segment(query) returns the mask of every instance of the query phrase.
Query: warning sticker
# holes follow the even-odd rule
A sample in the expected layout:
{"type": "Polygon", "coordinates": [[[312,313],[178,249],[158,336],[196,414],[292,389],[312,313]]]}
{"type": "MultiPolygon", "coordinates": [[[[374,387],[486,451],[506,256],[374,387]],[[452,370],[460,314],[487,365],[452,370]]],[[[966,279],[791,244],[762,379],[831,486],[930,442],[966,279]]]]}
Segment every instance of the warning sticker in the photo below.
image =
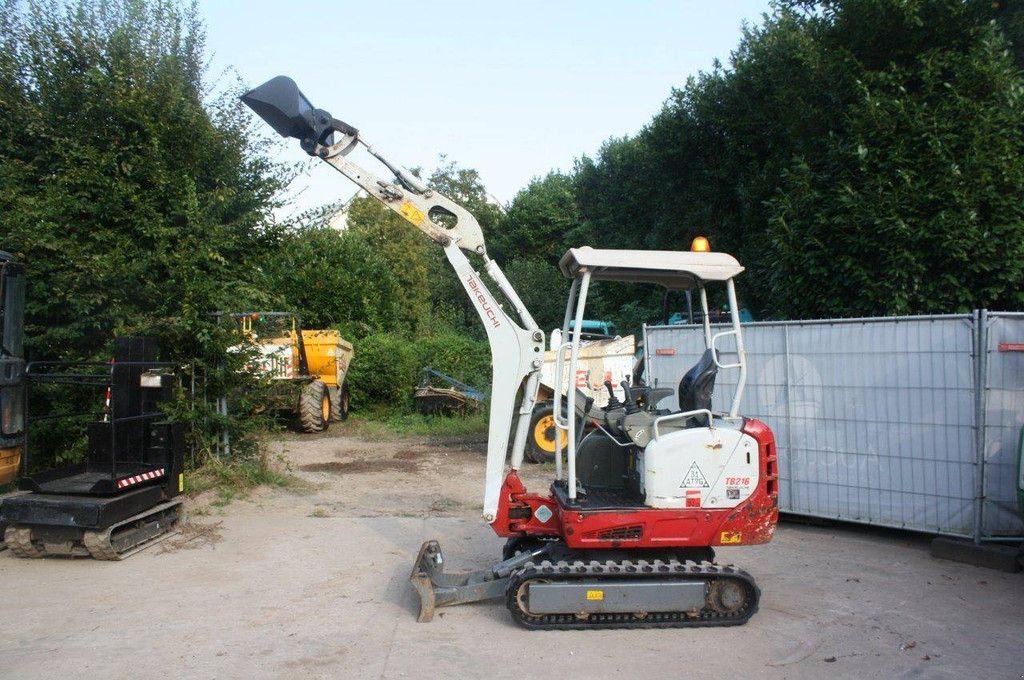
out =
{"type": "Polygon", "coordinates": [[[410,202],[408,201],[404,201],[399,208],[400,214],[411,223],[417,226],[422,225],[426,218],[426,214],[410,202]]]}
{"type": "Polygon", "coordinates": [[[604,600],[604,592],[601,590],[586,590],[586,599],[592,601],[600,601],[604,600]]]}
{"type": "Polygon", "coordinates": [[[726,488],[726,499],[740,499],[740,490],[737,488],[726,488]]]}
{"type": "Polygon", "coordinates": [[[690,467],[683,480],[681,486],[683,488],[710,488],[710,486],[696,462],[694,462],[690,467]]]}
{"type": "Polygon", "coordinates": [[[723,531],[720,535],[720,544],[737,544],[742,542],[742,532],[737,532],[723,531]]]}
{"type": "Polygon", "coordinates": [[[685,507],[689,508],[694,507],[698,508],[701,507],[701,490],[687,490],[685,496],[685,507]]]}

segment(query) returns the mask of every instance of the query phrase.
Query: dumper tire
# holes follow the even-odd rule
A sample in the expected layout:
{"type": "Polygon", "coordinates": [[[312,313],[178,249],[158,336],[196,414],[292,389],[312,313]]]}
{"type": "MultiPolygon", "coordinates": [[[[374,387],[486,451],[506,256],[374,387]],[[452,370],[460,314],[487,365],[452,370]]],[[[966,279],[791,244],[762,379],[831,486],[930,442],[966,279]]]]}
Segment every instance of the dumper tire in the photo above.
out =
{"type": "MultiPolygon", "coordinates": [[[[525,454],[528,460],[535,463],[549,463],[555,461],[556,443],[555,437],[557,430],[554,419],[553,402],[541,402],[534,407],[530,421],[525,454]]],[[[563,451],[567,445],[565,435],[562,433],[563,451]]]]}
{"type": "Polygon", "coordinates": [[[302,431],[308,433],[314,433],[326,430],[331,419],[331,402],[329,390],[322,380],[314,380],[303,386],[300,396],[299,413],[299,420],[302,431]]]}
{"type": "Polygon", "coordinates": [[[342,422],[348,419],[350,407],[350,396],[347,381],[343,381],[342,387],[331,389],[331,420],[334,422],[342,422]]]}

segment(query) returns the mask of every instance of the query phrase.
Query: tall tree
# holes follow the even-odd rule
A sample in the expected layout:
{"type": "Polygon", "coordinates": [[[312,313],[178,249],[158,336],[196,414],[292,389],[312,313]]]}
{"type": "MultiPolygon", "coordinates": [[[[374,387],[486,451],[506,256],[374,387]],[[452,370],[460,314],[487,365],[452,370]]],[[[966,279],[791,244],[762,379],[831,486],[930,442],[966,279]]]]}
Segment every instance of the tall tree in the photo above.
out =
{"type": "Polygon", "coordinates": [[[535,178],[513,198],[500,228],[490,236],[491,250],[504,261],[520,258],[540,259],[556,265],[564,251],[567,237],[579,226],[580,219],[576,203],[574,180],[571,176],[558,172],[551,172],[543,178],[535,178]]]}
{"type": "Polygon", "coordinates": [[[394,332],[410,321],[404,300],[408,298],[399,281],[399,274],[385,255],[372,245],[372,237],[358,230],[337,231],[329,227],[297,229],[283,236],[280,243],[265,252],[258,266],[264,277],[261,284],[271,299],[270,306],[299,313],[305,328],[340,328],[346,338],[355,338],[374,333],[394,332]]]}
{"type": "Polygon", "coordinates": [[[978,306],[1020,307],[1024,276],[1022,97],[1024,81],[1005,36],[1019,42],[1019,4],[973,0],[781,0],[760,26],[747,28],[728,64],[689,80],[635,138],[608,141],[594,160],[583,158],[577,171],[577,198],[588,240],[623,247],[685,248],[694,234],[706,233],[716,249],[735,253],[751,272],[740,281],[740,292],[757,313],[788,317],[961,311],[978,306]]]}
{"type": "MultiPolygon", "coordinates": [[[[429,275],[429,250],[432,246],[422,233],[411,226],[402,218],[373,198],[366,196],[353,199],[349,204],[348,221],[349,230],[361,236],[368,247],[387,264],[397,283],[396,292],[402,299],[395,327],[387,330],[401,336],[414,337],[423,332],[430,323],[431,282],[429,275]]],[[[368,287],[372,284],[366,280],[359,287],[368,287]]]]}
{"type": "Polygon", "coordinates": [[[807,30],[822,45],[822,57],[844,65],[849,73],[840,90],[845,104],[829,135],[820,135],[818,145],[795,156],[780,176],[779,192],[767,203],[771,289],[776,292],[768,308],[782,315],[894,314],[965,311],[975,307],[1018,308],[1024,303],[1024,105],[1024,82],[991,15],[992,5],[949,1],[884,3],[849,0],[807,20],[807,30]],[[816,293],[799,302],[782,294],[786,286],[815,288],[816,293]]]}
{"type": "Polygon", "coordinates": [[[193,6],[158,0],[81,0],[69,4],[55,0],[1,0],[0,11],[0,211],[4,216],[3,247],[18,254],[28,264],[27,347],[30,355],[48,357],[96,357],[117,330],[158,327],[171,317],[196,332],[180,336],[197,338],[209,312],[228,305],[251,290],[247,260],[273,236],[265,221],[278,186],[274,169],[250,140],[248,125],[233,97],[224,97],[208,109],[204,104],[203,31],[193,6]]]}

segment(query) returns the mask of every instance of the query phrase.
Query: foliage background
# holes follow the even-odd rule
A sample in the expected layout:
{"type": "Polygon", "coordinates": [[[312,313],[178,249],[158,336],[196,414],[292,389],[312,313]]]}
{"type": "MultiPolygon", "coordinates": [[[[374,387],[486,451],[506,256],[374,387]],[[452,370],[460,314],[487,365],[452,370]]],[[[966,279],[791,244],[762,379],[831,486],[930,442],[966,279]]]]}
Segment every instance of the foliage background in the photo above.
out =
{"type": "MultiPolygon", "coordinates": [[[[477,215],[497,260],[545,330],[561,323],[567,284],[555,265],[568,246],[685,249],[694,235],[707,234],[716,250],[734,253],[749,270],[739,281],[741,299],[758,319],[955,312],[981,307],[1019,309],[1024,301],[1024,15],[1021,3],[984,0],[778,0],[760,25],[749,26],[727,61],[680,84],[637,135],[608,139],[593,156],[582,155],[571,172],[543,171],[506,206],[494,205],[478,172],[442,157],[426,180],[477,215]]],[[[204,34],[195,6],[172,0],[0,0],[0,247],[16,254],[28,267],[27,351],[30,358],[105,359],[115,334],[146,333],[160,336],[170,359],[194,361],[214,393],[252,387],[224,355],[237,336],[213,323],[209,312],[278,309],[300,312],[306,327],[336,327],[357,344],[351,379],[356,408],[377,403],[406,407],[420,367],[429,364],[470,384],[486,388],[490,364],[481,326],[439,249],[370,198],[356,198],[347,205],[347,230],[326,227],[329,208],[289,225],[272,218],[288,170],[267,161],[265,129],[236,99],[251,82],[212,92],[206,79],[204,34]]],[[[662,318],[662,294],[629,287],[595,286],[590,315],[614,320],[624,334],[662,318]]],[[[202,404],[184,410],[205,449],[222,425],[246,442],[266,426],[240,406],[224,420],[202,404]]]]}

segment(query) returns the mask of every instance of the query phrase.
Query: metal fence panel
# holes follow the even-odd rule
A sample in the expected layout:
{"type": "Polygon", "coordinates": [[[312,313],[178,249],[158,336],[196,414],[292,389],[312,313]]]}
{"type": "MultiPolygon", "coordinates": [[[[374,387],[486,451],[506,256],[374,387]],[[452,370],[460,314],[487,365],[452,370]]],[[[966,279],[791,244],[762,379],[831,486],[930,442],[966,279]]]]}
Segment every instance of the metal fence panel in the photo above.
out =
{"type": "MultiPolygon", "coordinates": [[[[973,353],[975,330],[970,316],[746,324],[744,338],[748,356],[748,380],[741,411],[764,420],[774,430],[779,447],[781,483],[780,507],[785,512],[963,536],[971,535],[974,529],[976,472],[975,439],[976,392],[973,353]]],[[[702,336],[692,327],[650,327],[645,330],[649,378],[662,386],[674,386],[703,349],[702,336]]],[[[727,410],[738,376],[736,370],[719,373],[713,405],[716,410],[727,410]]]]}
{"type": "Polygon", "coordinates": [[[984,483],[982,517],[982,536],[993,537],[1024,534],[1024,527],[1017,509],[1017,466],[1019,439],[1024,422],[1024,351],[1020,351],[1020,346],[1024,341],[1024,313],[991,313],[987,317],[984,430],[982,440],[984,444],[984,483]]]}

